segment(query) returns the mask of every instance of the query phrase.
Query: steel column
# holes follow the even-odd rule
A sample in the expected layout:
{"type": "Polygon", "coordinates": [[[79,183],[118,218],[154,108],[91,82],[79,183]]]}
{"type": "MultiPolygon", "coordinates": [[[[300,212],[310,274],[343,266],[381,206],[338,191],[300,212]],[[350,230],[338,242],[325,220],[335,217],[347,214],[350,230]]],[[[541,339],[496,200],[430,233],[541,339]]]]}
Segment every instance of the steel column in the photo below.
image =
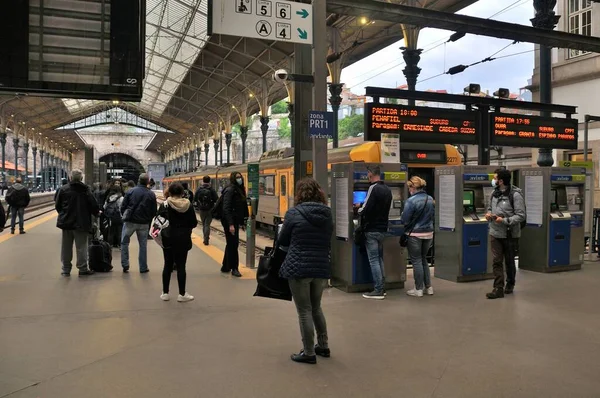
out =
{"type": "Polygon", "coordinates": [[[260,127],[262,134],[262,151],[263,153],[267,151],[267,140],[268,128],[268,124],[270,120],[268,116],[260,116],[260,121],[261,125],[260,127]]]}
{"type": "Polygon", "coordinates": [[[24,160],[25,158],[24,164],[25,172],[25,176],[24,181],[26,186],[28,187],[29,180],[28,171],[28,164],[29,148],[29,144],[26,140],[23,144],[24,160]]]}
{"type": "Polygon", "coordinates": [[[339,83],[335,84],[333,83],[329,85],[329,91],[331,95],[329,99],[330,103],[332,107],[333,115],[333,126],[334,130],[333,135],[333,148],[337,148],[339,145],[339,127],[338,125],[339,111],[342,100],[341,94],[343,89],[343,84],[339,83]]]}
{"type": "Polygon", "coordinates": [[[248,135],[248,126],[240,126],[240,130],[241,132],[240,136],[242,141],[242,164],[246,164],[246,142],[248,135]]]}
{"type": "Polygon", "coordinates": [[[18,154],[19,144],[19,140],[20,139],[16,138],[14,140],[13,138],[13,143],[15,155],[15,163],[14,161],[15,167],[15,178],[17,178],[19,177],[18,166],[18,154]]]}
{"type": "Polygon", "coordinates": [[[226,133],[225,136],[225,141],[227,149],[226,152],[227,160],[227,164],[231,163],[230,162],[230,153],[231,153],[230,149],[232,141],[232,134],[230,133],[226,133]]]}
{"type": "Polygon", "coordinates": [[[37,147],[35,146],[32,147],[33,164],[33,168],[34,184],[34,188],[36,188],[38,187],[37,176],[37,147]]]}
{"type": "Polygon", "coordinates": [[[5,183],[6,185],[6,167],[5,163],[6,157],[5,148],[7,140],[7,136],[6,132],[4,132],[0,134],[1,157],[2,165],[2,181],[3,187],[5,183]]]}

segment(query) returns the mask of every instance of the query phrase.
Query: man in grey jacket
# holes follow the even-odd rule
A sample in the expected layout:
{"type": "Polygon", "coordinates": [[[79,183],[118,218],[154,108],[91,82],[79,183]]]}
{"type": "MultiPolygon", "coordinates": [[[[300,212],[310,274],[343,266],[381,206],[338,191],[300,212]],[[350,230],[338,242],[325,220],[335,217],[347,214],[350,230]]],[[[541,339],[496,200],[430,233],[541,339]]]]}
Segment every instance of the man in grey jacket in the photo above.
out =
{"type": "Polygon", "coordinates": [[[514,291],[516,273],[515,258],[515,248],[521,233],[521,223],[526,220],[525,202],[522,192],[518,187],[511,185],[511,174],[509,170],[497,169],[491,184],[496,188],[490,198],[486,219],[491,222],[490,226],[491,248],[493,259],[494,287],[493,291],[485,296],[489,299],[503,298],[505,294],[510,294],[514,291]],[[503,260],[506,264],[506,287],[505,284],[503,260]]]}

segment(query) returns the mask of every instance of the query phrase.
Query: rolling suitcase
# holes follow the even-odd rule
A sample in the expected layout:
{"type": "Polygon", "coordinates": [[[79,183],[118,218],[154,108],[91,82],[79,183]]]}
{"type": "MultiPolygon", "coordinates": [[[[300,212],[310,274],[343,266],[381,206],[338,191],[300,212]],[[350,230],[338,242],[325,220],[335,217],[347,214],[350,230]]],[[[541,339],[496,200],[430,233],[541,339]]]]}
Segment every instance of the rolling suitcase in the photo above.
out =
{"type": "Polygon", "coordinates": [[[112,249],[109,243],[102,240],[92,239],[88,248],[88,260],[90,269],[96,272],[110,272],[112,269],[112,249]]]}

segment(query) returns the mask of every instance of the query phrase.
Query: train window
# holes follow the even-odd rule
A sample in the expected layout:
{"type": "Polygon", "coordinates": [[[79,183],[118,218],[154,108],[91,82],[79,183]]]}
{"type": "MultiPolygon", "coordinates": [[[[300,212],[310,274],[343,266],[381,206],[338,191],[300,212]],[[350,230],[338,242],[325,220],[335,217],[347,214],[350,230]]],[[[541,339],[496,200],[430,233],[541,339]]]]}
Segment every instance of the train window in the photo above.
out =
{"type": "Polygon", "coordinates": [[[272,176],[260,176],[259,181],[259,195],[274,196],[275,194],[275,176],[270,175],[272,176]]]}
{"type": "Polygon", "coordinates": [[[280,179],[280,195],[283,196],[287,196],[287,180],[285,175],[282,175],[280,179]]]}

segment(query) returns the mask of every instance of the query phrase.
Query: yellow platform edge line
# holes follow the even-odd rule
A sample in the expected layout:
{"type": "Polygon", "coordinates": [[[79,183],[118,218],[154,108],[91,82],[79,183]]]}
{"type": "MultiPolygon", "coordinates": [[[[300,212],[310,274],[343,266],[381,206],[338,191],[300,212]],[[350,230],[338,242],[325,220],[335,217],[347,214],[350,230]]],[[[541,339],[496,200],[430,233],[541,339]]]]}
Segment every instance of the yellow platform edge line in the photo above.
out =
{"type": "MultiPolygon", "coordinates": [[[[196,233],[192,233],[192,243],[196,246],[206,254],[218,264],[219,269],[220,269],[224,255],[223,251],[216,247],[211,245],[205,246],[203,243],[203,238],[196,233]]],[[[243,273],[243,277],[240,279],[255,279],[255,270],[245,268],[245,271],[251,271],[251,273],[245,272],[243,273]]],[[[240,256],[240,266],[245,267],[245,262],[242,260],[242,256],[240,256]]]]}
{"type": "MultiPolygon", "coordinates": [[[[32,221],[25,222],[24,226],[26,231],[27,231],[45,223],[57,217],[57,214],[53,211],[52,214],[39,218],[37,218],[32,221]]],[[[5,231],[0,237],[0,243],[2,243],[17,236],[18,234],[13,235],[5,231]]],[[[10,227],[5,229],[10,230],[10,227]]]]}

